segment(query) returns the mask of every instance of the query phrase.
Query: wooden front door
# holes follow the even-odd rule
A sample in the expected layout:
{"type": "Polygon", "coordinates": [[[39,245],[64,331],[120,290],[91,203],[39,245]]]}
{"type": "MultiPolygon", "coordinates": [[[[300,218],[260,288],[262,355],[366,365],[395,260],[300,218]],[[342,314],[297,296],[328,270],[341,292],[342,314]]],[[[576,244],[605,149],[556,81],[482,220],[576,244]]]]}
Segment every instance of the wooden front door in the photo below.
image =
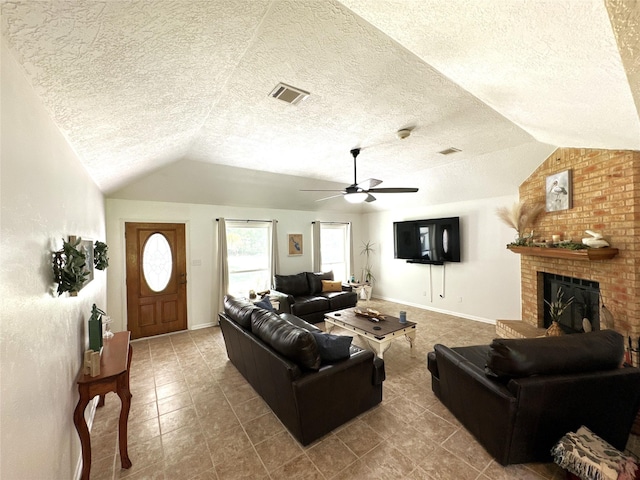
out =
{"type": "Polygon", "coordinates": [[[143,223],[125,223],[126,253],[127,304],[128,326],[133,339],[178,331],[187,329],[185,224],[143,223]]]}

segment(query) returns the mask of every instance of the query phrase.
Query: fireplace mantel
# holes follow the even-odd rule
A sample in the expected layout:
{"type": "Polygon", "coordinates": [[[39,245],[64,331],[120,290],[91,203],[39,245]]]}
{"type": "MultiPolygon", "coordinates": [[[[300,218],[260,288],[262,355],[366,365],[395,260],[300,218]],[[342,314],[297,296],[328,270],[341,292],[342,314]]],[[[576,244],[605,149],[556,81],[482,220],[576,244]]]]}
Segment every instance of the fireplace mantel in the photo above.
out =
{"type": "Polygon", "coordinates": [[[518,254],[544,257],[565,259],[590,261],[599,260],[609,260],[616,256],[620,251],[616,248],[607,247],[603,248],[590,248],[578,250],[572,250],[564,248],[531,247],[521,246],[514,246],[508,245],[507,248],[511,251],[518,254]]]}

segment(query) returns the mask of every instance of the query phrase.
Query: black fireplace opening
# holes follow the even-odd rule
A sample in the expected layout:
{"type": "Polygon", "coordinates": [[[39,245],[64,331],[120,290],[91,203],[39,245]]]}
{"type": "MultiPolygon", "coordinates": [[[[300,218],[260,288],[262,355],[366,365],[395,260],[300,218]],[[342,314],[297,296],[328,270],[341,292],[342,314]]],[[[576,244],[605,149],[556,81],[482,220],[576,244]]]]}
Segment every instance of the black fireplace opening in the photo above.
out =
{"type": "MultiPolygon", "coordinates": [[[[559,289],[562,289],[564,302],[573,298],[573,302],[564,312],[559,320],[560,327],[567,333],[577,333],[584,332],[582,319],[587,318],[590,322],[593,330],[600,330],[600,321],[599,317],[600,305],[600,291],[599,282],[554,274],[543,273],[544,299],[549,302],[557,301],[559,289]]],[[[548,305],[544,302],[544,325],[547,329],[552,323],[548,305]]]]}

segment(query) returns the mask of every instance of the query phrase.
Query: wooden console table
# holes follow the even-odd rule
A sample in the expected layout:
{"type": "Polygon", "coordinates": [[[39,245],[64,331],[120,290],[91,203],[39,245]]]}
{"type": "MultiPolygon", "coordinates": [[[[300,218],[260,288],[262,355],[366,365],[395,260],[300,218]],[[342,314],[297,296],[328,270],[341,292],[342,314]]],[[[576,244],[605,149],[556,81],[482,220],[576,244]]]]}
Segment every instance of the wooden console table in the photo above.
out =
{"type": "Polygon", "coordinates": [[[130,344],[130,331],[116,333],[109,339],[105,339],[100,362],[100,375],[93,377],[84,374],[81,370],[77,378],[77,382],[80,396],[73,415],[74,423],[80,437],[83,462],[81,480],[89,480],[91,464],[91,444],[89,431],[84,416],[85,409],[90,400],[100,394],[99,406],[104,406],[104,396],[110,392],[114,392],[121,398],[121,410],[119,418],[119,445],[122,468],[129,469],[132,464],[129,458],[127,448],[127,424],[130,407],[131,395],[129,387],[129,370],[132,354],[132,348],[130,344]]]}

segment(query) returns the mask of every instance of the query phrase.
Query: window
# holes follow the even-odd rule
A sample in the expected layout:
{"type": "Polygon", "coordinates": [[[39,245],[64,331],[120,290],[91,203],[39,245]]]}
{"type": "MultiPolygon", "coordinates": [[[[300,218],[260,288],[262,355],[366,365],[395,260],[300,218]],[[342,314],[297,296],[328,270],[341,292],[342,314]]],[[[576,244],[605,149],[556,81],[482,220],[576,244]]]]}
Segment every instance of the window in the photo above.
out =
{"type": "Polygon", "coordinates": [[[320,223],[320,232],[321,270],[324,272],[332,270],[334,273],[334,280],[348,281],[350,277],[351,272],[348,271],[350,267],[350,245],[349,224],[335,223],[320,223]]]}
{"type": "Polygon", "coordinates": [[[271,222],[243,221],[226,221],[227,255],[229,274],[229,293],[236,296],[248,296],[250,290],[259,291],[269,290],[271,284],[272,272],[271,260],[272,244],[271,222]]]}

